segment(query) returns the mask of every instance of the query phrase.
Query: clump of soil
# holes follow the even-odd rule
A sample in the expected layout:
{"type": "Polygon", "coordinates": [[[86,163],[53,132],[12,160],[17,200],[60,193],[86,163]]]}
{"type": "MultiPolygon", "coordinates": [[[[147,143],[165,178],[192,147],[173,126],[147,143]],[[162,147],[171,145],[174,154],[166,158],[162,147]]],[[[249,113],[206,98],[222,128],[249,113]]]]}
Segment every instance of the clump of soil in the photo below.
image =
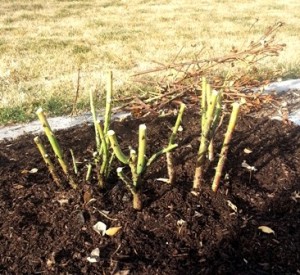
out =
{"type": "MultiPolygon", "coordinates": [[[[130,194],[113,171],[107,189],[100,192],[94,179],[89,183],[84,182],[84,172],[79,176],[81,180],[79,191],[71,190],[68,185],[59,189],[51,178],[33,142],[33,136],[24,136],[14,141],[0,143],[0,255],[0,274],[232,274],[300,274],[300,203],[300,128],[264,118],[241,117],[236,128],[225,168],[225,175],[217,195],[210,190],[215,162],[207,168],[205,176],[206,181],[197,197],[191,191],[199,133],[199,117],[197,112],[190,111],[184,116],[183,131],[178,137],[180,148],[175,151],[176,167],[176,183],[173,187],[155,180],[167,176],[164,156],[148,170],[144,177],[143,200],[143,211],[133,211],[130,194]],[[122,226],[121,230],[114,236],[103,236],[94,231],[92,227],[99,220],[111,227],[122,226]],[[95,248],[99,248],[100,256],[97,263],[91,263],[86,259],[95,248]],[[244,161],[258,170],[252,172],[241,166],[244,161]],[[259,226],[265,226],[274,232],[264,233],[259,226]],[[87,191],[94,200],[86,203],[87,191]],[[32,173],[31,168],[38,168],[38,173],[32,173]]],[[[136,145],[138,125],[143,122],[148,125],[148,156],[165,145],[175,120],[175,117],[150,118],[114,123],[111,127],[118,133],[123,149],[136,145]]],[[[83,170],[95,147],[93,127],[86,125],[57,133],[63,148],[72,148],[83,170]]],[[[225,128],[216,138],[216,147],[219,152],[225,128]]]]}

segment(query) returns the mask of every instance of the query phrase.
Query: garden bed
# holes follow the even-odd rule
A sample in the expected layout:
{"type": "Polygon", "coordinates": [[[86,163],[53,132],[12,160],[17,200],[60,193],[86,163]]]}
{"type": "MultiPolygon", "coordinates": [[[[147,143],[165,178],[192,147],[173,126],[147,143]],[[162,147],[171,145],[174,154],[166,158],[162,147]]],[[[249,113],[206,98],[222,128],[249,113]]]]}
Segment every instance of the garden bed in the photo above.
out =
{"type": "MultiPolygon", "coordinates": [[[[144,176],[143,199],[143,211],[132,210],[131,195],[114,172],[110,178],[107,189],[101,192],[93,179],[91,184],[83,181],[85,174],[80,175],[79,190],[73,190],[67,185],[59,189],[54,183],[33,141],[33,136],[24,136],[14,141],[8,141],[0,143],[0,241],[0,274],[234,274],[300,274],[300,185],[300,127],[265,118],[240,117],[233,138],[225,167],[225,176],[216,195],[210,190],[215,164],[207,168],[205,175],[206,182],[197,196],[191,193],[196,157],[199,145],[199,113],[190,109],[183,117],[183,131],[178,134],[179,148],[174,151],[176,163],[176,182],[174,187],[155,179],[168,177],[164,156],[150,168],[144,176]],[[111,227],[122,226],[121,230],[113,236],[100,235],[92,228],[99,220],[111,227]],[[87,260],[94,248],[99,248],[100,256],[94,264],[87,260]],[[242,166],[243,160],[258,171],[252,171],[242,166]]],[[[122,148],[127,149],[129,145],[137,145],[138,124],[146,123],[148,131],[148,156],[167,143],[175,117],[149,117],[113,123],[112,127],[116,132],[122,148]]],[[[72,148],[81,166],[85,166],[85,160],[90,159],[95,148],[93,127],[86,125],[57,133],[62,148],[72,148]]],[[[216,146],[219,152],[225,128],[216,140],[216,146]]]]}

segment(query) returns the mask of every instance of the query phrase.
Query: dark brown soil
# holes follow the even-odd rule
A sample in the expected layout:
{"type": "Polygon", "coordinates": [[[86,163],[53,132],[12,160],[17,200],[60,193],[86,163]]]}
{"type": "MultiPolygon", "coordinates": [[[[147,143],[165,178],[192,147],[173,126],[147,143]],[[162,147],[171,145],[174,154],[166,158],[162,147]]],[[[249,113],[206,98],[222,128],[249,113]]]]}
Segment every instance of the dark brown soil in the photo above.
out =
{"type": "MultiPolygon", "coordinates": [[[[195,153],[198,149],[199,115],[191,110],[184,118],[183,131],[177,139],[181,147],[176,152],[176,183],[173,187],[154,179],[166,177],[166,166],[164,156],[150,168],[144,176],[143,201],[143,210],[139,212],[132,210],[130,194],[113,172],[105,191],[99,191],[94,178],[90,184],[81,180],[79,191],[75,191],[66,186],[59,189],[53,182],[30,136],[0,144],[0,274],[300,274],[300,128],[277,121],[247,117],[240,118],[234,135],[225,169],[226,176],[222,181],[219,191],[216,195],[210,189],[214,163],[207,170],[205,175],[206,181],[198,197],[190,193],[195,165],[195,153]],[[121,230],[113,237],[100,235],[91,228],[98,221],[102,221],[110,227],[122,226],[121,230]],[[95,248],[100,248],[100,261],[92,264],[86,259],[95,248]],[[245,161],[258,170],[251,172],[240,165],[245,161]],[[85,204],[89,188],[95,201],[85,204]],[[259,226],[268,226],[274,233],[263,233],[259,226]],[[38,168],[38,173],[30,173],[31,168],[38,168]],[[230,206],[230,202],[237,207],[237,212],[230,206]],[[244,148],[250,149],[253,153],[245,153],[244,148]]],[[[58,137],[63,148],[73,148],[82,172],[79,178],[83,179],[86,171],[85,166],[95,147],[93,126],[85,126],[59,133],[58,137]]],[[[148,156],[165,144],[175,118],[143,118],[148,127],[148,156]]],[[[123,149],[136,145],[138,124],[142,121],[134,120],[115,124],[111,127],[118,133],[123,149]]],[[[218,151],[223,133],[215,140],[218,151]]]]}

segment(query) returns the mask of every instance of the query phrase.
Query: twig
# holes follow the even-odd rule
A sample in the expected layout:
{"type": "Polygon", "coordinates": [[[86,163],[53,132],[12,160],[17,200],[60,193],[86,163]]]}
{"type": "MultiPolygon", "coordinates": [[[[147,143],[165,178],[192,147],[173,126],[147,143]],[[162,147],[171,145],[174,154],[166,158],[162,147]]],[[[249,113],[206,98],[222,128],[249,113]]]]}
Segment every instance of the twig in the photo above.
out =
{"type": "Polygon", "coordinates": [[[73,104],[72,113],[71,111],[71,116],[73,116],[76,112],[76,107],[79,95],[80,85],[80,68],[78,68],[77,80],[77,84],[76,89],[75,98],[73,104]]]}
{"type": "MultiPolygon", "coordinates": [[[[190,101],[195,99],[195,94],[200,91],[199,82],[200,78],[207,76],[213,89],[224,89],[224,97],[225,101],[231,103],[242,97],[248,99],[247,104],[243,105],[242,109],[250,110],[257,109],[261,106],[261,103],[270,101],[270,95],[266,96],[259,93],[248,94],[255,88],[268,83],[270,79],[275,77],[276,71],[271,74],[267,72],[260,73],[260,78],[269,80],[258,80],[256,72],[258,72],[257,65],[261,60],[270,56],[276,56],[284,49],[285,44],[275,43],[275,35],[279,28],[283,26],[283,22],[279,22],[267,28],[265,32],[256,41],[252,41],[245,47],[239,50],[234,47],[228,54],[216,57],[199,59],[200,52],[203,52],[203,48],[192,61],[176,62],[183,48],[178,52],[172,62],[164,65],[159,62],[155,63],[160,65],[151,69],[136,73],[133,77],[136,82],[157,87],[158,94],[147,99],[139,97],[142,102],[138,103],[135,99],[126,104],[128,109],[141,110],[139,115],[143,115],[147,110],[159,111],[159,109],[178,98],[188,104],[190,101]],[[231,70],[231,67],[238,68],[239,63],[243,70],[236,70],[228,76],[217,76],[216,72],[220,66],[226,66],[226,71],[231,70]],[[153,76],[148,80],[145,76],[151,74],[159,74],[161,78],[155,81],[153,76]],[[149,108],[145,108],[145,104],[148,104],[149,108]]],[[[249,32],[253,26],[251,25],[249,32]]]]}

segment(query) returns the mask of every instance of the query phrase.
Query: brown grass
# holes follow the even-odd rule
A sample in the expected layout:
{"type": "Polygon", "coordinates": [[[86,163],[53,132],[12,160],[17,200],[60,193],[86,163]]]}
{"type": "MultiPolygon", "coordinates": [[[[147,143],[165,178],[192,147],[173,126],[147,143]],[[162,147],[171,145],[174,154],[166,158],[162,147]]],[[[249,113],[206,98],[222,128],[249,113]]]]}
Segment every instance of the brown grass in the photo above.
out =
{"type": "Polygon", "coordinates": [[[39,104],[43,105],[55,98],[63,102],[58,108],[64,108],[64,104],[73,104],[77,83],[77,70],[81,68],[80,88],[78,101],[84,108],[89,89],[102,86],[104,71],[113,70],[115,77],[115,86],[119,95],[127,95],[137,91],[129,80],[132,74],[155,66],[154,62],[169,63],[183,47],[180,58],[184,60],[192,60],[202,48],[201,56],[206,57],[218,56],[228,53],[232,46],[241,47],[262,34],[266,27],[278,21],[287,23],[278,35],[278,40],[287,44],[287,48],[278,58],[264,60],[261,66],[265,68],[274,69],[282,68],[286,72],[299,72],[300,49],[299,36],[300,31],[299,6],[298,1],[294,0],[281,1],[282,5],[270,0],[262,1],[251,1],[242,0],[235,3],[228,0],[219,1],[165,0],[158,1],[136,0],[92,0],[78,1],[74,0],[46,1],[37,0],[27,1],[16,0],[12,1],[0,1],[0,26],[1,30],[0,43],[0,108],[18,108],[22,106],[29,106],[26,112],[30,112],[39,104]]]}

